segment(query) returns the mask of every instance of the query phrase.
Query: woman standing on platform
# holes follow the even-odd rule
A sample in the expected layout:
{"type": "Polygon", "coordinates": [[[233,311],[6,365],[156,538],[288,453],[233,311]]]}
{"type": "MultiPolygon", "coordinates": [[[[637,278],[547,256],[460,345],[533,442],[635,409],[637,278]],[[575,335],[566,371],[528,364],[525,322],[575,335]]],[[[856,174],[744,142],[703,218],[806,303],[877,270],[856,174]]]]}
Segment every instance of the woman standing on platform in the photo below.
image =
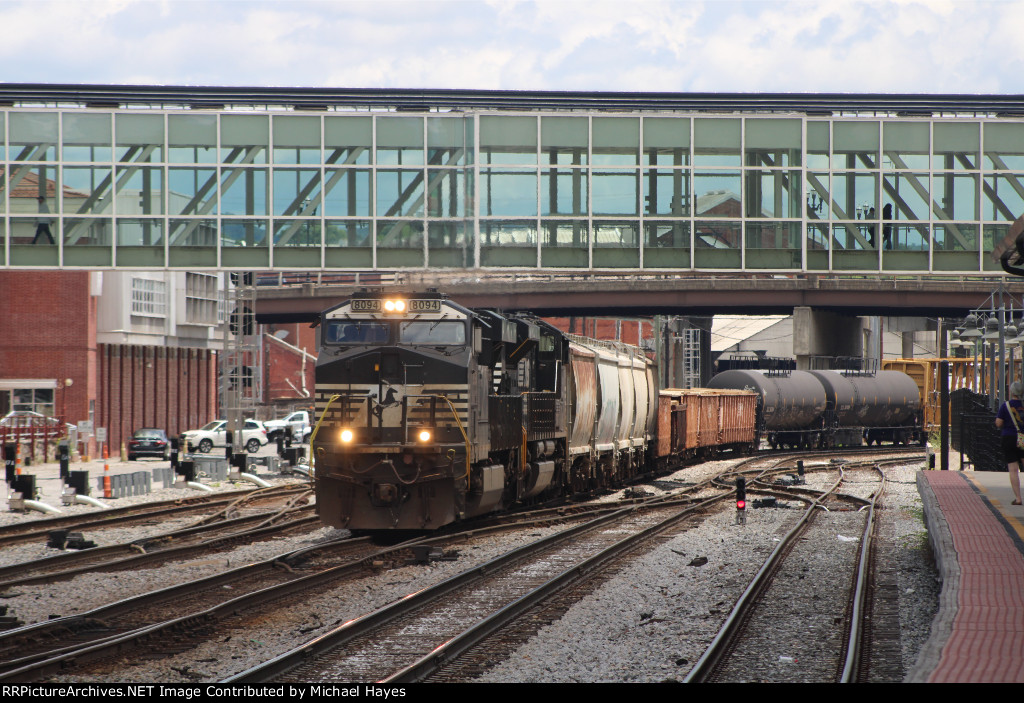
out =
{"type": "Polygon", "coordinates": [[[995,422],[996,427],[1001,430],[1001,444],[1009,475],[1011,487],[1015,496],[1014,505],[1022,505],[1019,474],[1022,458],[1024,458],[1024,450],[1018,448],[1017,441],[1018,433],[1024,434],[1024,403],[1021,398],[1024,394],[1024,384],[1018,381],[1011,384],[1009,389],[1010,399],[1000,407],[995,422]]]}

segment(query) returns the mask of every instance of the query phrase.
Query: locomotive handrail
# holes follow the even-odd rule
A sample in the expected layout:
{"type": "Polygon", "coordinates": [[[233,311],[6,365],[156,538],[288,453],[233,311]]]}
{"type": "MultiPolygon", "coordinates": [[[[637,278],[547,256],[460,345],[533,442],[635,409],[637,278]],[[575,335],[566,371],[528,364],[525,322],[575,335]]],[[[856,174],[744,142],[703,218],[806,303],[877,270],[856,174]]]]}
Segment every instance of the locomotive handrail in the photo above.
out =
{"type": "Polygon", "coordinates": [[[442,398],[448,405],[454,417],[465,442],[466,448],[466,488],[468,493],[470,486],[470,477],[471,449],[470,442],[459,417],[458,413],[451,402],[446,395],[439,395],[438,397],[442,398]]]}
{"type": "Polygon", "coordinates": [[[312,477],[315,474],[316,454],[313,450],[313,444],[322,423],[332,403],[341,398],[341,394],[333,394],[329,399],[314,428],[310,436],[309,444],[310,446],[310,473],[312,477]]]}

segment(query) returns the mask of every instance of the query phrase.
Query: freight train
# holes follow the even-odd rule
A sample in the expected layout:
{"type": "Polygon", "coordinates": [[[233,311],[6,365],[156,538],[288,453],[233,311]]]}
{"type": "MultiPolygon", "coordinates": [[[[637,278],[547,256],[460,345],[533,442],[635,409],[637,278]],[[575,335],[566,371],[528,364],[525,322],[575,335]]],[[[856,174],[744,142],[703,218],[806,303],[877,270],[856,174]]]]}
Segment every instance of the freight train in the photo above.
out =
{"type": "Polygon", "coordinates": [[[766,426],[762,418],[767,396],[753,388],[658,391],[656,367],[639,347],[570,335],[529,314],[467,309],[435,291],[403,294],[365,291],[322,313],[316,377],[317,425],[312,439],[318,512],[324,524],[358,530],[430,530],[471,517],[620,484],[641,474],[673,468],[698,457],[754,451],[776,412],[770,409],[766,426]]]}

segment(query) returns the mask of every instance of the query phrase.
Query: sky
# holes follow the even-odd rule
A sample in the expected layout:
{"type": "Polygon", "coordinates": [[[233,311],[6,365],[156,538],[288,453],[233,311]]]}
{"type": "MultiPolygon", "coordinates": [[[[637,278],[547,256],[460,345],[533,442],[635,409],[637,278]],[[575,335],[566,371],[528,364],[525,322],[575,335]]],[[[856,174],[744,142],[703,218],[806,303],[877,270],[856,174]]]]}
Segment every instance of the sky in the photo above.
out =
{"type": "Polygon", "coordinates": [[[1,83],[142,84],[194,86],[238,86],[691,92],[1023,93],[1024,69],[1024,1],[888,0],[743,1],[711,0],[279,0],[0,0],[0,68],[1,83]]]}

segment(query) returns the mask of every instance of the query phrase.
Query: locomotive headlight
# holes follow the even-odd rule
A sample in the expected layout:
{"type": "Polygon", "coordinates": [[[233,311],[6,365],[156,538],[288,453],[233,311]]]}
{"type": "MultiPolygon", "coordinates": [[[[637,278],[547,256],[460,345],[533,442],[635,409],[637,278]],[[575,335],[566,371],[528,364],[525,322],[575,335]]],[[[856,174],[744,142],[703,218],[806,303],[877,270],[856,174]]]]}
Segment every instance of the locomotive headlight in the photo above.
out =
{"type": "Polygon", "coordinates": [[[401,313],[405,311],[406,307],[405,301],[400,299],[396,300],[388,300],[384,302],[384,308],[386,312],[394,312],[401,313]]]}
{"type": "Polygon", "coordinates": [[[428,430],[420,430],[417,436],[420,442],[425,443],[431,441],[431,432],[428,430]]]}
{"type": "Polygon", "coordinates": [[[354,437],[353,432],[349,429],[343,429],[340,434],[340,438],[342,442],[346,444],[351,443],[354,437]]]}

